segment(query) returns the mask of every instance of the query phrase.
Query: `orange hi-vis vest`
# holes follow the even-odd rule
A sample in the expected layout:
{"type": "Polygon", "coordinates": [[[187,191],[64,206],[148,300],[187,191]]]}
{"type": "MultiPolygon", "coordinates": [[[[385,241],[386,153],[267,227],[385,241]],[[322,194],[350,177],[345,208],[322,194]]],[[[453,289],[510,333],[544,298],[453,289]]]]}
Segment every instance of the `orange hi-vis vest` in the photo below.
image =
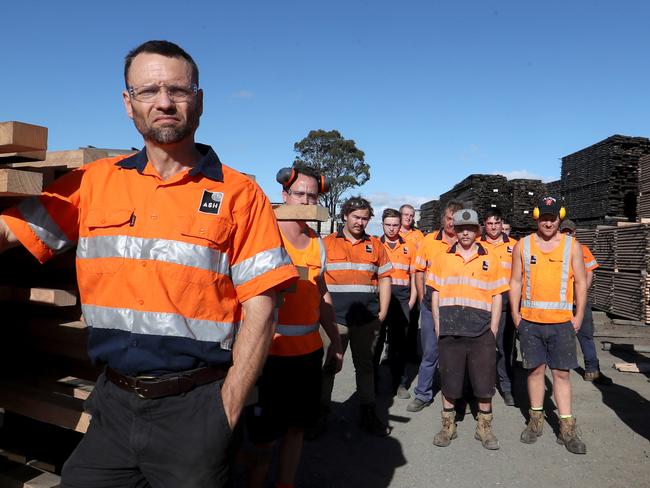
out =
{"type": "Polygon", "coordinates": [[[425,235],[418,229],[411,229],[407,232],[404,232],[400,229],[399,235],[405,240],[407,244],[411,245],[414,255],[418,250],[425,235]]]}
{"type": "Polygon", "coordinates": [[[291,291],[284,294],[284,300],[278,312],[278,323],[269,354],[280,356],[295,356],[308,354],[317,350],[323,346],[319,330],[319,317],[321,294],[316,279],[324,274],[326,262],[325,245],[312,229],[308,229],[310,240],[309,245],[303,249],[298,249],[282,234],[283,243],[293,263],[301,272],[301,277],[297,283],[295,291],[291,291]],[[307,272],[305,277],[302,272],[307,272]]]}
{"type": "Polygon", "coordinates": [[[512,238],[508,237],[505,233],[502,233],[502,238],[501,242],[493,243],[487,240],[487,236],[485,234],[481,237],[479,242],[487,248],[491,254],[497,254],[500,258],[501,267],[506,271],[506,275],[509,281],[511,276],[512,260],[512,252],[516,241],[512,238]]]}
{"type": "Polygon", "coordinates": [[[447,252],[451,247],[443,238],[444,232],[442,229],[425,236],[417,252],[415,263],[415,270],[419,272],[425,272],[425,285],[434,288],[435,284],[434,278],[431,272],[431,266],[436,256],[443,252],[447,252]]]}
{"type": "Polygon", "coordinates": [[[410,285],[411,273],[414,269],[414,248],[407,243],[404,238],[399,237],[394,248],[390,247],[387,241],[383,235],[380,239],[383,244],[389,259],[392,263],[393,269],[391,276],[391,284],[395,286],[404,286],[408,287],[410,285]]]}
{"type": "Polygon", "coordinates": [[[40,196],[29,198],[4,213],[2,218],[25,247],[41,262],[76,246],[77,276],[83,315],[89,330],[88,352],[91,359],[126,374],[158,374],[188,370],[202,366],[229,363],[232,359],[231,350],[243,317],[242,303],[276,287],[281,288],[296,280],[298,274],[282,244],[277,222],[268,200],[257,184],[249,178],[221,163],[210,146],[195,144],[202,157],[196,166],[163,181],[149,160],[145,149],[134,155],[102,159],[76,169],[54,182],[40,196]]]}
{"type": "Polygon", "coordinates": [[[571,253],[576,241],[572,237],[564,235],[556,248],[547,253],[540,250],[536,242],[534,233],[520,240],[523,272],[523,277],[521,307],[521,316],[526,320],[539,323],[563,323],[571,320],[573,316],[574,290],[574,276],[571,264],[571,253]]]}

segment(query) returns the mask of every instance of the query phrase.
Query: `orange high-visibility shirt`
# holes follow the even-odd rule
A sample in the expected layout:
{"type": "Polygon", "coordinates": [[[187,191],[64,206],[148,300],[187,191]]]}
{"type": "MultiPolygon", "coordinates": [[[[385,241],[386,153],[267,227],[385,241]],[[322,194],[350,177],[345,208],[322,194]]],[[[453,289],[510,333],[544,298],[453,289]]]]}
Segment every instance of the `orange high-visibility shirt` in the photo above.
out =
{"type": "Polygon", "coordinates": [[[326,261],[326,255],[324,243],[313,230],[308,228],[310,242],[308,246],[303,249],[297,249],[281,232],[283,243],[294,265],[307,271],[307,276],[298,280],[295,290],[284,294],[284,300],[278,312],[278,322],[269,354],[281,356],[294,356],[308,354],[317,350],[323,346],[319,331],[319,317],[321,294],[316,279],[324,273],[326,261]]]}
{"type": "Polygon", "coordinates": [[[600,267],[600,266],[596,259],[590,250],[585,244],[581,244],[581,248],[582,248],[585,265],[585,271],[593,271],[600,267]]]}
{"type": "Polygon", "coordinates": [[[481,244],[475,243],[475,252],[466,263],[460,252],[460,244],[456,243],[447,252],[439,254],[432,264],[431,271],[434,282],[434,288],[439,294],[438,302],[440,314],[440,335],[450,335],[476,337],[482,334],[490,328],[493,297],[510,289],[500,261],[501,257],[496,254],[490,254],[481,244]]]}
{"type": "Polygon", "coordinates": [[[222,164],[210,146],[196,144],[202,158],[196,166],[163,181],[150,163],[144,149],[135,155],[101,159],[75,170],[56,181],[39,196],[27,199],[3,214],[4,220],[23,245],[41,262],[76,246],[78,284],[84,318],[89,328],[89,355],[93,361],[104,363],[125,374],[159,374],[230,362],[233,343],[242,320],[242,303],[271,289],[285,286],[297,278],[297,272],[282,245],[276,220],[267,198],[251,179],[222,164]]]}
{"type": "Polygon", "coordinates": [[[384,248],[393,267],[393,271],[391,275],[391,285],[396,286],[410,287],[411,272],[414,272],[414,261],[415,255],[414,248],[409,244],[402,237],[398,237],[395,247],[391,248],[384,234],[380,239],[384,246],[384,248]]]}
{"type": "Polygon", "coordinates": [[[492,254],[497,254],[500,258],[500,263],[503,269],[505,269],[507,278],[509,280],[511,276],[512,260],[512,252],[516,241],[512,238],[508,237],[505,233],[502,233],[501,238],[498,242],[494,243],[487,240],[486,233],[481,237],[479,242],[492,254]]]}
{"type": "Polygon", "coordinates": [[[379,279],[391,276],[393,268],[382,243],[376,238],[366,234],[355,243],[349,242],[342,230],[324,237],[327,255],[325,278],[328,290],[332,297],[336,313],[337,323],[345,325],[361,325],[376,319],[379,311],[378,290],[379,279]]]}
{"type": "Polygon", "coordinates": [[[400,229],[399,235],[411,246],[414,253],[415,254],[419,248],[423,239],[424,239],[424,234],[418,229],[411,229],[405,233],[400,229]]]}
{"type": "Polygon", "coordinates": [[[521,316],[526,320],[539,323],[563,323],[571,320],[573,316],[574,286],[574,276],[571,261],[571,253],[576,241],[571,237],[563,234],[558,246],[550,252],[544,252],[539,249],[534,233],[520,240],[523,274],[521,308],[521,316]]]}
{"type": "Polygon", "coordinates": [[[440,230],[425,236],[417,252],[415,263],[415,270],[421,272],[425,272],[425,285],[433,288],[434,284],[433,277],[430,271],[430,268],[436,256],[442,252],[446,252],[452,247],[443,239],[444,231],[440,230]]]}

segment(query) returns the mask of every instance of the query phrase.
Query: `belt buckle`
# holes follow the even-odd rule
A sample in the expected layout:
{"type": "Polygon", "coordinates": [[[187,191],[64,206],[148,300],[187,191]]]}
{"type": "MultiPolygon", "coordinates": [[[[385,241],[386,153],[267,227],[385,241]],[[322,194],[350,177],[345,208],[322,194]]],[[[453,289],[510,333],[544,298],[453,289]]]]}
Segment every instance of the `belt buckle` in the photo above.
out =
{"type": "Polygon", "coordinates": [[[141,398],[146,399],[147,397],[140,392],[140,381],[142,380],[146,381],[147,380],[156,380],[156,376],[149,376],[143,375],[145,376],[137,376],[135,377],[136,381],[134,388],[134,393],[141,398]]]}

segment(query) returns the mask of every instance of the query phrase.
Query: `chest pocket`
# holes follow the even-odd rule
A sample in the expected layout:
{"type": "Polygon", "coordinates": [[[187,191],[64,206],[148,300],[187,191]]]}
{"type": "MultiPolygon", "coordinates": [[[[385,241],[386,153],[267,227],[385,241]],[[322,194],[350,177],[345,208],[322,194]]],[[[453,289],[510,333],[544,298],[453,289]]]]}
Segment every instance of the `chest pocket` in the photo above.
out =
{"type": "Polygon", "coordinates": [[[227,252],[231,249],[231,237],[235,226],[229,221],[221,217],[209,215],[180,216],[179,218],[176,231],[178,238],[169,242],[167,252],[167,260],[176,265],[168,268],[172,278],[185,282],[203,285],[209,285],[215,283],[219,275],[230,275],[230,257],[227,252]]]}
{"type": "Polygon", "coordinates": [[[89,210],[82,223],[83,227],[87,228],[87,236],[79,241],[77,248],[77,264],[79,271],[96,274],[115,274],[123,265],[125,260],[129,253],[130,239],[128,231],[134,213],[133,209],[117,209],[95,208],[89,210]]]}
{"type": "Polygon", "coordinates": [[[344,247],[344,243],[339,243],[337,239],[332,246],[327,249],[327,257],[328,261],[339,262],[348,261],[348,255],[344,247]]]}

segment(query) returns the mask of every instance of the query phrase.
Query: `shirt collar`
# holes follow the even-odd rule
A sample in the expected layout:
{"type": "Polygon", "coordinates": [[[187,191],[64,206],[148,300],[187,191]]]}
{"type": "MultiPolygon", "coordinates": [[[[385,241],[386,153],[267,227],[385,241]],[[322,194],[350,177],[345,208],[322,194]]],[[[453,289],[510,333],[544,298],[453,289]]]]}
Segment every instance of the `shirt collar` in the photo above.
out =
{"type": "MultiPolygon", "coordinates": [[[[511,241],[510,240],[506,233],[502,231],[501,236],[503,240],[503,243],[507,243],[511,241]]],[[[485,231],[484,231],[480,240],[483,242],[487,242],[487,235],[485,231]]]]}
{"type": "MultiPolygon", "coordinates": [[[[345,239],[346,237],[344,233],[343,232],[343,228],[341,227],[342,228],[337,231],[336,236],[337,238],[341,238],[345,239]]],[[[360,243],[362,241],[369,241],[371,236],[364,232],[364,235],[359,239],[360,243]]]]}
{"type": "MultiPolygon", "coordinates": [[[[199,173],[206,177],[215,181],[223,182],[223,177],[222,164],[211,146],[198,143],[194,145],[201,155],[201,159],[198,161],[197,165],[190,169],[189,175],[193,176],[199,173]]],[[[146,148],[143,148],[141,151],[117,162],[116,165],[126,169],[135,169],[142,174],[148,162],[146,148]]]]}
{"type": "MultiPolygon", "coordinates": [[[[488,254],[487,250],[478,242],[476,242],[477,246],[477,255],[481,256],[486,255],[488,254]]],[[[457,242],[450,247],[450,249],[446,252],[452,254],[456,254],[457,250],[457,246],[460,244],[457,242]]]]}
{"type": "MultiPolygon", "coordinates": [[[[404,244],[405,242],[405,241],[398,233],[398,237],[397,242],[400,244],[404,244]]],[[[384,235],[382,235],[380,239],[382,243],[386,243],[386,236],[384,235]]]]}

